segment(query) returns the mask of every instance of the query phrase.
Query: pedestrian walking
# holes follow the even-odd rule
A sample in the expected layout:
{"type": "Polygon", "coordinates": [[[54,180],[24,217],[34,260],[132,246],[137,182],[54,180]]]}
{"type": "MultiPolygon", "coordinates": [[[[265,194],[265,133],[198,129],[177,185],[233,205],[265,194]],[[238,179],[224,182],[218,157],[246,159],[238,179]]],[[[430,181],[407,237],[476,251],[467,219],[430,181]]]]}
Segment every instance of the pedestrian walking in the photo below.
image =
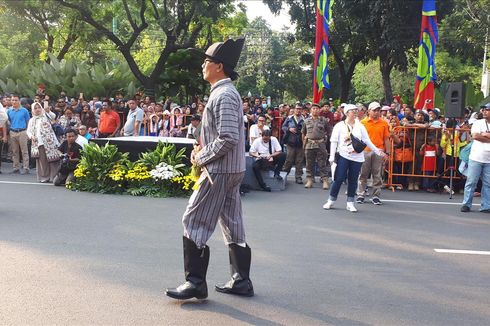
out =
{"type": "Polygon", "coordinates": [[[336,167],[334,177],[334,181],[330,190],[329,200],[323,206],[324,209],[331,209],[334,205],[343,182],[347,177],[347,204],[346,209],[351,212],[358,212],[354,205],[354,199],[356,192],[358,178],[364,159],[363,148],[359,152],[354,143],[362,142],[366,145],[378,156],[386,157],[386,154],[374,145],[371,141],[364,125],[357,120],[358,106],[351,104],[347,104],[344,108],[345,120],[336,124],[333,129],[330,141],[331,143],[329,160],[332,165],[336,160],[336,167]]]}
{"type": "Polygon", "coordinates": [[[225,284],[215,285],[215,291],[253,297],[254,291],[249,275],[251,260],[251,249],[246,243],[239,189],[245,173],[245,139],[242,100],[232,81],[239,77],[235,70],[245,40],[241,38],[236,40],[229,39],[222,43],[215,43],[207,49],[202,67],[204,79],[211,84],[210,95],[202,116],[200,141],[191,155],[191,162],[203,169],[198,186],[190,198],[187,208],[183,216],[184,235],[183,240],[185,283],[175,288],[166,288],[166,295],[172,298],[183,300],[192,298],[203,299],[208,296],[206,277],[210,254],[210,249],[206,244],[219,221],[225,241],[228,246],[231,269],[231,280],[225,284]]]}
{"type": "MultiPolygon", "coordinates": [[[[382,182],[383,169],[385,161],[383,157],[375,154],[370,148],[366,148],[363,153],[364,157],[364,162],[361,169],[358,185],[356,202],[363,205],[365,198],[365,191],[367,187],[367,180],[370,174],[373,180],[371,195],[371,202],[376,205],[381,205],[382,203],[380,199],[382,182]]],[[[377,102],[371,102],[368,107],[368,116],[360,121],[366,128],[369,138],[377,148],[388,154],[391,146],[390,141],[390,134],[388,122],[381,118],[381,105],[377,102]]]]}

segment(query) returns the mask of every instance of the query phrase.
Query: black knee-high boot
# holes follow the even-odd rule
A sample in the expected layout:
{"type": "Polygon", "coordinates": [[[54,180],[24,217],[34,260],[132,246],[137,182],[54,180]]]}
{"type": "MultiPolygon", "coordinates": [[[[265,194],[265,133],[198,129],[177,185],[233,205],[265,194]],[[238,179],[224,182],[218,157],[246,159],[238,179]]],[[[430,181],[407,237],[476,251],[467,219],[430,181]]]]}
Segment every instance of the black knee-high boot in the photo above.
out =
{"type": "Polygon", "coordinates": [[[231,280],[224,284],[217,284],[215,287],[216,291],[229,294],[235,294],[245,296],[253,296],[254,292],[252,282],[249,277],[251,260],[251,249],[247,244],[245,248],[234,243],[229,245],[229,254],[231,274],[231,280]]]}
{"type": "Polygon", "coordinates": [[[196,244],[191,240],[183,236],[184,267],[186,282],[176,288],[167,288],[165,292],[167,296],[175,299],[184,300],[193,298],[204,299],[208,297],[208,292],[206,280],[206,275],[209,261],[210,253],[208,245],[201,249],[197,248],[196,244]]]}

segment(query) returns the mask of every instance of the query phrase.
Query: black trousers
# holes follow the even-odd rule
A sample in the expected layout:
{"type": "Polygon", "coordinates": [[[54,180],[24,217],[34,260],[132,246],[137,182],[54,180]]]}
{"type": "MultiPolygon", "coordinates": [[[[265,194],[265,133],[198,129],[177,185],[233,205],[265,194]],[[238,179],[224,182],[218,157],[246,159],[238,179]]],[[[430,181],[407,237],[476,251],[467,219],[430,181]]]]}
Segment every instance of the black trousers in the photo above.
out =
{"type": "Polygon", "coordinates": [[[254,162],[252,166],[253,168],[254,174],[260,186],[262,187],[266,186],[263,180],[261,173],[262,170],[266,170],[273,169],[274,171],[274,175],[279,175],[282,169],[286,159],[286,153],[281,153],[280,155],[273,157],[273,162],[270,162],[266,159],[259,159],[254,162]]]}

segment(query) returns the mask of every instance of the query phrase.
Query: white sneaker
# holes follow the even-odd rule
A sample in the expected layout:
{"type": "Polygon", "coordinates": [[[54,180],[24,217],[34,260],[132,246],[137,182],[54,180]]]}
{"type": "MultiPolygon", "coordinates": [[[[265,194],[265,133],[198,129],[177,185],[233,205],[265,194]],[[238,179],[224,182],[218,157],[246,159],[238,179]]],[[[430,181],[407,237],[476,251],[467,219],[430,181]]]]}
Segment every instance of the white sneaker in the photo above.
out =
{"type": "Polygon", "coordinates": [[[347,202],[347,204],[346,209],[351,212],[357,212],[357,209],[355,207],[353,202],[347,202]]]}
{"type": "Polygon", "coordinates": [[[335,201],[333,201],[329,199],[323,206],[323,208],[327,210],[331,209],[334,205],[335,201]]]}

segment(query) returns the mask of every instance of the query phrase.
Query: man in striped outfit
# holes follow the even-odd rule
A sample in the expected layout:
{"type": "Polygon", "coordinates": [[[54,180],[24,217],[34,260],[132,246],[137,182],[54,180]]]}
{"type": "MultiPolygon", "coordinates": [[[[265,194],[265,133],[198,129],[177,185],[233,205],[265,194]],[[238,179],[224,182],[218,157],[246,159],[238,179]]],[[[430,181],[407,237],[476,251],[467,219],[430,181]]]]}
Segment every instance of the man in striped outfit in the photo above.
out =
{"type": "Polygon", "coordinates": [[[245,137],[241,97],[232,83],[238,76],[235,70],[244,42],[243,38],[235,41],[231,39],[211,45],[205,53],[205,59],[202,66],[204,79],[211,84],[211,93],[202,117],[200,141],[191,155],[191,161],[201,167],[205,167],[198,182],[199,188],[192,194],[183,217],[184,234],[183,238],[185,283],[176,288],[166,289],[166,296],[182,300],[193,298],[204,299],[208,296],[206,276],[210,253],[207,243],[219,221],[226,243],[229,247],[229,256],[231,268],[231,279],[228,283],[215,286],[216,291],[253,297],[254,291],[249,275],[251,259],[251,249],[246,243],[242,215],[242,209],[239,188],[245,173],[245,137]]]}

